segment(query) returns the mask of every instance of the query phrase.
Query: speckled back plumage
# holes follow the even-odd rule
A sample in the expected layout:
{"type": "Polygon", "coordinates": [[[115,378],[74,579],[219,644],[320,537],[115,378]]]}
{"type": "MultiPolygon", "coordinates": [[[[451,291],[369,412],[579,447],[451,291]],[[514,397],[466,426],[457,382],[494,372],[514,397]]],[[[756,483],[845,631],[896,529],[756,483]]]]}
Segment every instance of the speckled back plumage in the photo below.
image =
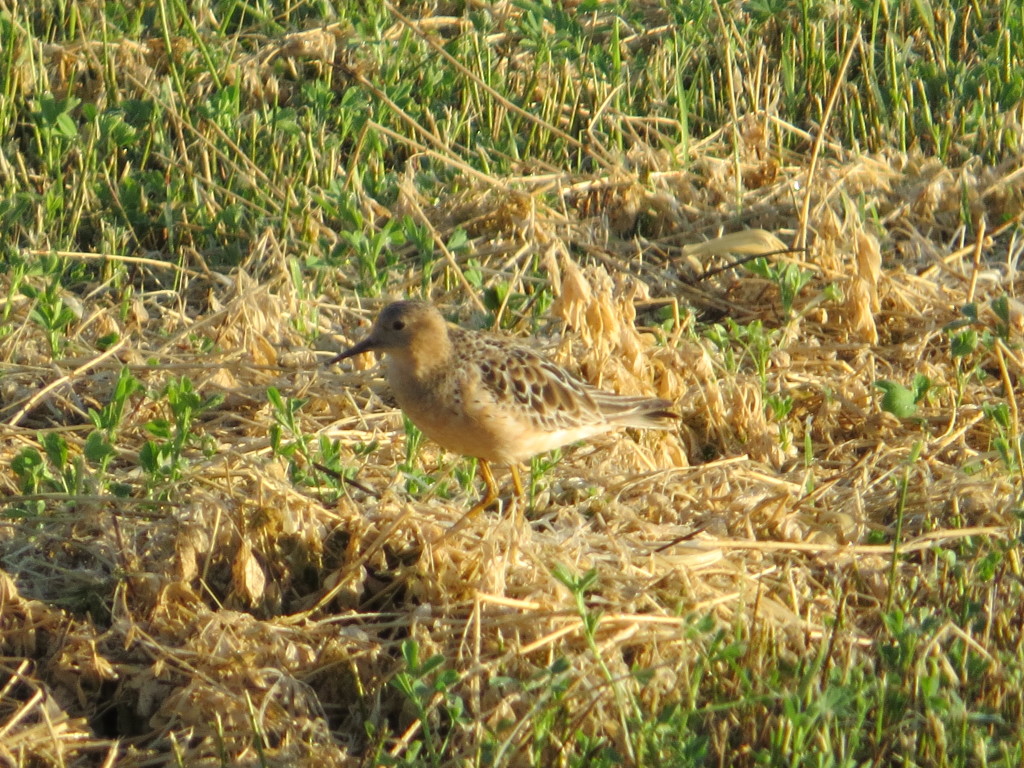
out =
{"type": "Polygon", "coordinates": [[[629,397],[609,392],[580,381],[562,368],[523,345],[483,333],[450,326],[449,333],[461,365],[476,367],[480,373],[480,382],[495,398],[520,413],[522,418],[534,420],[540,427],[552,430],[599,423],[650,428],[669,428],[676,415],[669,411],[670,401],[645,397],[629,397]]]}

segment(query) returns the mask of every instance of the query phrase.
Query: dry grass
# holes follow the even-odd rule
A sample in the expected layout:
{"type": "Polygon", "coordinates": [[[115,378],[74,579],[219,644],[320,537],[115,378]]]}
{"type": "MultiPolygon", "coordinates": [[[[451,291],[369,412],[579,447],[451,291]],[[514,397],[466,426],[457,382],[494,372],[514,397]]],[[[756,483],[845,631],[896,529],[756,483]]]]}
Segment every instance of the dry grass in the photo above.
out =
{"type": "MultiPolygon", "coordinates": [[[[967,593],[996,607],[1020,594],[1020,549],[997,544],[1019,538],[1021,333],[1024,315],[1011,297],[1008,328],[991,309],[993,299],[1021,294],[1019,228],[1024,210],[1021,157],[997,167],[888,153],[854,156],[827,146],[808,179],[809,154],[790,153],[785,165],[759,159],[779,120],[738,125],[748,140],[737,155],[723,132],[693,146],[687,170],[652,149],[610,159],[615,168],[586,177],[540,172],[509,179],[473,176],[462,189],[427,202],[407,180],[391,210],[367,200],[368,219],[412,215],[443,245],[458,226],[471,236],[471,248],[444,252],[428,274],[409,248],[400,253],[390,293],[428,296],[464,323],[538,336],[554,358],[602,386],[672,398],[684,415],[677,434],[621,434],[571,449],[540,477],[524,523],[507,509],[483,515],[442,539],[476,497],[465,462],[424,443],[411,465],[437,481],[434,490],[407,491],[407,432],[374,370],[324,369],[321,354],[357,337],[385,299],[358,297],[341,277],[312,297],[290,279],[288,241],[270,230],[256,238],[243,264],[226,276],[207,269],[200,255],[183,253],[180,265],[105,253],[111,267],[132,269],[138,291],[126,302],[105,293],[111,272],[62,293],[80,306],[60,358],[9,274],[0,277],[8,333],[0,340],[0,497],[5,497],[0,543],[0,765],[363,765],[433,737],[441,750],[435,764],[470,764],[486,746],[498,765],[565,764],[583,733],[634,757],[636,720],[678,701],[702,718],[711,755],[746,766],[782,716],[777,702],[749,697],[741,683],[814,657],[824,670],[877,665],[894,606],[942,608],[967,593]],[[719,235],[757,228],[790,243],[804,195],[808,195],[807,251],[773,257],[812,273],[787,316],[776,283],[738,268],[696,278],[746,248],[719,235]],[[174,420],[165,387],[183,376],[205,397],[223,397],[192,422],[176,478],[154,479],[140,464],[153,419],[174,420]],[[14,460],[54,431],[66,441],[77,487],[24,495],[14,460]],[[115,452],[104,470],[85,456],[94,412],[108,403],[125,366],[140,383],[110,439],[115,452]],[[457,677],[424,697],[425,717],[391,681],[408,668],[401,649],[410,639],[457,677]],[[901,419],[881,409],[880,378],[908,384],[923,373],[932,385],[914,417],[901,419]],[[942,580],[955,560],[999,550],[1005,552],[990,583],[968,588],[942,580]],[[980,308],[975,328],[992,336],[967,357],[953,358],[945,329],[972,302],[980,308]],[[312,465],[319,436],[338,441],[342,466],[354,468],[358,485],[337,486],[312,465]],[[502,282],[527,302],[484,315],[480,291],[466,281],[472,257],[487,287],[502,282]],[[601,619],[591,634],[573,592],[554,573],[558,565],[577,575],[597,570],[584,605],[601,619]],[[279,439],[291,453],[273,450],[280,419],[268,401],[267,388],[305,401],[279,439]],[[708,332],[727,318],[765,328],[764,376],[757,372],[757,339],[708,332]],[[1007,405],[1011,467],[994,448],[1000,429],[984,408],[1007,405]],[[569,741],[539,743],[535,718],[551,712],[569,741]],[[556,302],[536,320],[528,310],[546,277],[556,302]],[[791,411],[775,418],[766,400],[772,395],[792,397],[791,411]],[[457,696],[469,720],[454,724],[442,713],[457,696]],[[743,643],[739,657],[715,656],[722,643],[743,643]],[[122,342],[103,350],[97,340],[114,331],[122,342]],[[731,722],[728,704],[743,704],[744,719],[731,722]]],[[[914,666],[937,665],[949,681],[988,689],[1010,723],[1021,723],[1021,696],[1003,662],[1019,648],[1012,611],[992,608],[989,623],[947,624],[915,650],[914,666]],[[953,644],[965,644],[983,661],[968,675],[950,661],[953,644]]],[[[881,762],[892,760],[911,735],[899,733],[878,748],[881,762]]]]}
{"type": "MultiPolygon", "coordinates": [[[[188,376],[198,391],[226,398],[195,427],[207,454],[190,449],[186,468],[161,503],[144,503],[138,460],[146,423],[166,409],[159,397],[134,396],[118,434],[110,476],[134,489],[127,499],[91,494],[92,472],[78,494],[48,502],[45,514],[4,526],[3,643],[10,680],[4,689],[5,754],[76,763],[78,756],[120,753],[119,764],[148,764],[147,755],[171,749],[188,765],[253,760],[257,732],[273,761],[351,763],[367,748],[362,722],[389,723],[402,738],[386,747],[398,754],[419,727],[387,682],[399,668],[398,643],[414,638],[425,656],[442,653],[477,724],[455,735],[452,754],[472,754],[486,730],[524,750],[531,732],[511,725],[529,715],[531,697],[499,694],[488,681],[497,674],[526,680],[564,656],[576,672],[564,697],[579,727],[621,740],[621,713],[588,649],[571,594],[551,573],[555,564],[599,573],[589,604],[603,613],[595,641],[613,679],[627,679],[632,666],[656,671],[636,695],[649,708],[678,695],[699,651],[687,630],[706,612],[797,655],[827,640],[834,657],[855,660],[875,643],[892,578],[911,583],[959,538],[1015,536],[1014,481],[991,452],[993,429],[979,409],[993,398],[991,378],[968,377],[959,396],[944,325],[959,318],[959,306],[1018,290],[997,258],[1006,241],[986,239],[984,269],[972,262],[971,235],[941,222],[966,187],[977,199],[979,220],[1018,215],[1021,190],[990,200],[999,171],[864,159],[824,166],[812,185],[816,199],[812,254],[799,262],[816,273],[788,321],[781,321],[774,285],[728,272],[714,285],[687,286],[780,330],[763,389],[750,370],[726,371],[720,349],[682,325],[660,345],[640,327],[635,307],[677,296],[677,236],[609,246],[602,210],[583,218],[538,207],[530,231],[503,238],[504,200],[489,211],[454,209],[494,229],[478,231],[475,252],[505,276],[528,254],[543,254],[561,274],[560,295],[546,333],[565,332],[553,355],[606,386],[673,397],[685,413],[679,435],[617,436],[571,450],[545,477],[525,527],[508,514],[485,514],[457,535],[434,543],[463,513],[474,491],[459,491],[452,499],[408,497],[397,469],[406,448],[400,420],[369,373],[322,370],[291,322],[312,312],[287,281],[272,239],[227,281],[188,275],[170,303],[163,291],[139,296],[127,319],[100,305],[77,322],[69,341],[83,351],[112,327],[131,342],[114,353],[52,359],[23,299],[8,308],[18,330],[5,339],[3,466],[38,439],[36,429],[60,429],[77,457],[88,429],[83,410],[105,403],[123,365],[156,394],[170,377],[188,376]],[[309,400],[298,414],[301,433],[340,439],[343,460],[375,494],[354,490],[335,501],[289,481],[286,461],[271,452],[266,387],[309,400]],[[879,409],[875,378],[907,381],[921,372],[933,379],[936,395],[915,419],[899,420],[879,409]],[[885,230],[871,233],[844,212],[838,182],[875,201],[885,230]],[[764,390],[793,393],[789,446],[765,411],[764,390]],[[905,524],[897,544],[864,544],[871,532],[891,532],[902,489],[905,481],[905,524]],[[582,269],[560,244],[568,240],[609,264],[582,269]],[[845,300],[804,308],[827,280],[842,290],[845,300]],[[939,242],[963,242],[958,258],[939,258],[939,242]],[[799,455],[809,425],[813,461],[799,455]],[[637,264],[625,250],[642,244],[646,258],[637,264]],[[196,338],[213,341],[213,353],[196,353],[196,338]],[[379,447],[357,459],[353,447],[375,442],[379,447]],[[878,259],[878,236],[890,242],[886,259],[878,259]],[[129,738],[121,743],[97,737],[97,731],[129,738]]],[[[353,338],[376,305],[343,294],[313,298],[325,326],[353,338]]],[[[690,175],[687,221],[670,221],[673,230],[704,229],[721,216],[715,178],[690,175]]],[[[1009,382],[1020,378],[1020,351],[996,343],[977,363],[1009,382]]],[[[426,445],[417,461],[430,474],[452,473],[453,459],[426,445]]],[[[437,286],[431,295],[449,309],[472,306],[467,296],[437,286]]],[[[794,167],[755,193],[770,201],[800,173],[794,167]]],[[[2,490],[14,501],[19,489],[8,469],[2,490]]]]}

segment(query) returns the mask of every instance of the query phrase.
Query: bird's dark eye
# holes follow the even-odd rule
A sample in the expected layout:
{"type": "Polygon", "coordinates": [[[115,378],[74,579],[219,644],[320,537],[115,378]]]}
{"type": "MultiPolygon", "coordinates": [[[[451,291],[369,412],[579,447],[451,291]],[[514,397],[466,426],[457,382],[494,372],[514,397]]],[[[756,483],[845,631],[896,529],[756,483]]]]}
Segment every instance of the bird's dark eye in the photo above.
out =
{"type": "Polygon", "coordinates": [[[395,320],[392,325],[393,330],[399,331],[403,330],[405,326],[405,322],[401,320],[395,320]]]}

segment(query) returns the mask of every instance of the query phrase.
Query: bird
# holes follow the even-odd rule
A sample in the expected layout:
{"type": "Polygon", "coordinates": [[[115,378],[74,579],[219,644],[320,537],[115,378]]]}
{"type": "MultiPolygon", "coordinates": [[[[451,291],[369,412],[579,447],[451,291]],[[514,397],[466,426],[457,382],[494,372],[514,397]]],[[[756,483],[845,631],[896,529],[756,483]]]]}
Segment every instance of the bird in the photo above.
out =
{"type": "Polygon", "coordinates": [[[449,451],[476,458],[486,492],[456,526],[480,513],[499,497],[490,464],[509,465],[517,497],[523,497],[518,465],[533,456],[622,427],[671,429],[679,417],[672,409],[672,402],[661,398],[622,395],[587,384],[527,346],[510,338],[451,325],[433,304],[420,300],[402,300],[389,303],[380,311],[367,336],[326,363],[332,365],[365,352],[383,353],[386,379],[400,408],[423,434],[449,451]]]}

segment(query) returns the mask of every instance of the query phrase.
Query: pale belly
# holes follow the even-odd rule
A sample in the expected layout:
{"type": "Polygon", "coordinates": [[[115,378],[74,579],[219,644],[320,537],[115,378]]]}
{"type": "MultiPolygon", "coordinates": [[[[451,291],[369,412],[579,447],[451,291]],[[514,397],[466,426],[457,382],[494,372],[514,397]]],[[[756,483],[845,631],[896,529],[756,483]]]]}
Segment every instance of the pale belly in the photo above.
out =
{"type": "Polygon", "coordinates": [[[403,387],[400,382],[392,382],[392,388],[399,405],[412,422],[429,438],[450,451],[496,463],[509,464],[522,462],[535,455],[608,430],[608,425],[594,424],[564,429],[547,429],[529,417],[529,412],[521,408],[504,408],[478,392],[476,397],[463,398],[464,382],[449,378],[449,387],[403,387]]]}

